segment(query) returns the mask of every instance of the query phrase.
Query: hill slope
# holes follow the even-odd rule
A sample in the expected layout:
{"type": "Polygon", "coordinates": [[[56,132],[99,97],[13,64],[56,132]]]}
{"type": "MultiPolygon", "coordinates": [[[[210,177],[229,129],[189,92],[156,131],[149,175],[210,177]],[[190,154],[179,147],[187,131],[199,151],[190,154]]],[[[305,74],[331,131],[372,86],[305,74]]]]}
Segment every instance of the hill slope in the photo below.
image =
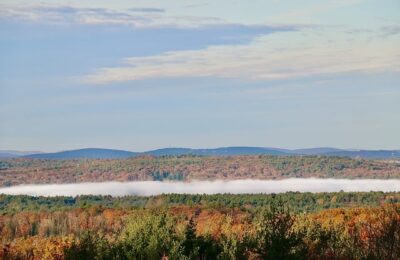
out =
{"type": "Polygon", "coordinates": [[[312,148],[298,149],[292,150],[290,151],[297,154],[306,155],[319,155],[324,154],[338,152],[345,151],[347,150],[334,148],[328,147],[319,147],[317,148],[312,148]]]}
{"type": "Polygon", "coordinates": [[[341,150],[343,151],[338,151],[325,153],[322,155],[331,156],[345,156],[354,158],[357,157],[369,159],[391,159],[400,158],[400,150],[365,150],[351,151],[341,150]]]}
{"type": "Polygon", "coordinates": [[[400,159],[400,150],[347,150],[325,147],[318,148],[298,149],[293,150],[274,148],[237,146],[239,147],[226,147],[203,149],[179,148],[165,148],[147,151],[145,152],[134,152],[121,150],[109,149],[90,148],[50,153],[46,153],[22,155],[4,153],[3,156],[0,150],[0,157],[6,158],[13,157],[38,158],[43,159],[76,159],[80,158],[103,159],[121,159],[141,155],[164,156],[196,155],[203,156],[229,156],[252,155],[269,155],[286,156],[290,155],[294,156],[311,155],[331,156],[372,159],[400,159]]]}
{"type": "Polygon", "coordinates": [[[145,152],[147,154],[156,156],[173,155],[185,155],[189,154],[205,156],[226,156],[249,155],[286,155],[291,154],[280,149],[271,148],[253,147],[222,147],[220,148],[201,149],[179,148],[166,148],[145,152]]]}
{"type": "Polygon", "coordinates": [[[53,153],[48,153],[34,154],[23,156],[27,158],[50,159],[76,159],[80,158],[95,159],[119,159],[132,157],[138,154],[137,153],[128,151],[120,150],[109,149],[93,148],[87,148],[83,149],[73,150],[53,153]]]}
{"type": "Polygon", "coordinates": [[[52,153],[30,154],[31,155],[21,156],[27,158],[52,159],[76,159],[80,158],[99,159],[119,159],[137,156],[140,155],[167,156],[189,155],[187,154],[206,156],[223,156],[246,155],[289,155],[285,152],[283,150],[271,148],[251,147],[225,147],[223,148],[202,149],[180,148],[166,148],[148,151],[143,153],[109,149],[89,148],[52,153]]]}
{"type": "Polygon", "coordinates": [[[37,151],[24,151],[6,150],[0,150],[0,158],[14,158],[29,155],[34,154],[38,154],[43,152],[37,151]]]}
{"type": "Polygon", "coordinates": [[[323,156],[288,156],[255,155],[251,156],[187,156],[169,157],[141,156],[125,159],[110,159],[104,160],[94,159],[62,160],[58,161],[52,160],[40,160],[21,158],[0,160],[0,186],[9,186],[22,184],[43,183],[67,183],[113,181],[137,181],[154,180],[158,181],[219,180],[254,179],[312,178],[361,178],[365,179],[376,178],[380,179],[395,178],[400,178],[400,162],[375,160],[353,159],[347,157],[323,156]]]}

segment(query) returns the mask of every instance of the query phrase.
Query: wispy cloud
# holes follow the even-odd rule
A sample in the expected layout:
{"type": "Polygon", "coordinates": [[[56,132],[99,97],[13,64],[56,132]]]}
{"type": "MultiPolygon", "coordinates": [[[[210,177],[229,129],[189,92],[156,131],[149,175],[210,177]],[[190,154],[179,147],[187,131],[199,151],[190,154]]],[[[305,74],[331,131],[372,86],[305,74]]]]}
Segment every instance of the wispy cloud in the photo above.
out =
{"type": "Polygon", "coordinates": [[[98,69],[83,78],[86,83],[101,84],[157,78],[202,77],[236,78],[249,81],[259,81],[285,79],[309,76],[356,72],[374,72],[399,70],[400,62],[397,58],[399,49],[394,46],[382,46],[382,44],[366,43],[362,41],[354,41],[349,43],[346,35],[338,37],[332,42],[327,32],[311,29],[307,31],[287,32],[277,33],[262,37],[247,45],[212,46],[201,50],[175,51],[153,56],[124,58],[120,66],[103,68],[98,69]],[[297,42],[293,45],[294,38],[297,42]],[[383,52],[382,47],[386,47],[383,52]]]}
{"type": "Polygon", "coordinates": [[[101,8],[79,8],[71,6],[49,5],[34,5],[30,6],[0,6],[0,18],[7,19],[11,19],[21,21],[60,24],[109,25],[122,25],[142,28],[155,27],[197,27],[209,24],[221,24],[225,22],[215,17],[170,16],[165,13],[165,9],[148,7],[133,8],[121,10],[101,8]]]}
{"type": "Polygon", "coordinates": [[[306,19],[309,20],[313,15],[325,13],[330,12],[330,11],[344,7],[361,3],[364,0],[328,0],[326,1],[319,1],[315,4],[305,6],[300,8],[275,15],[268,18],[271,21],[289,21],[294,20],[298,21],[302,19],[306,19]]]}
{"type": "Polygon", "coordinates": [[[69,6],[57,6],[37,5],[39,6],[19,7],[4,7],[0,9],[0,16],[4,18],[30,22],[54,23],[61,24],[114,24],[139,26],[152,23],[157,17],[152,15],[144,15],[118,11],[101,8],[76,8],[69,6]]]}
{"type": "Polygon", "coordinates": [[[201,3],[197,3],[187,4],[183,6],[186,8],[192,8],[203,7],[209,5],[209,3],[207,2],[203,2],[201,3]]]}
{"type": "Polygon", "coordinates": [[[165,9],[161,8],[148,8],[144,7],[146,8],[132,8],[128,9],[129,11],[134,12],[156,13],[161,13],[165,12],[165,9]]]}
{"type": "Polygon", "coordinates": [[[390,26],[385,26],[381,28],[380,29],[381,34],[379,35],[382,37],[387,37],[391,36],[398,35],[400,34],[400,25],[388,25],[390,26]]]}

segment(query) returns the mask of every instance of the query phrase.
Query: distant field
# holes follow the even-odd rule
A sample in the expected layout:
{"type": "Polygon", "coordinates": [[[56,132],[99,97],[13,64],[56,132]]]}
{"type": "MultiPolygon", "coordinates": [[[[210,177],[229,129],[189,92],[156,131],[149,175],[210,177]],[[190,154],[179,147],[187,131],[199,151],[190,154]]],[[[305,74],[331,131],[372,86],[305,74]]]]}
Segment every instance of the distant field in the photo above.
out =
{"type": "Polygon", "coordinates": [[[258,155],[253,156],[204,157],[200,156],[172,156],[158,157],[148,156],[125,159],[107,159],[53,160],[18,158],[20,159],[4,159],[0,161],[0,186],[10,186],[24,184],[71,183],[117,181],[131,181],[154,180],[158,181],[169,180],[175,181],[196,180],[224,180],[247,179],[259,179],[307,178],[311,177],[322,178],[350,178],[377,179],[400,178],[400,161],[390,161],[355,159],[343,157],[309,156],[274,156],[258,155]]]}

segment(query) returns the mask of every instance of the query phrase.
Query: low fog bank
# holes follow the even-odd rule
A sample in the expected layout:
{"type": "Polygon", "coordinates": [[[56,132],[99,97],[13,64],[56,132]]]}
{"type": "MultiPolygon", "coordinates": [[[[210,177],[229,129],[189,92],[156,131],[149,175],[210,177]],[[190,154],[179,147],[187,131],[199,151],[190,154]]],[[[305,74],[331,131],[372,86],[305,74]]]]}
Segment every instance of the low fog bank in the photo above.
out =
{"type": "Polygon", "coordinates": [[[0,188],[0,193],[15,195],[23,194],[37,196],[53,196],[100,195],[124,196],[125,195],[141,195],[146,196],[167,193],[207,194],[226,193],[238,194],[265,193],[280,193],[289,191],[310,192],[334,192],[342,190],[350,192],[363,191],[400,191],[400,180],[396,179],[379,180],[377,179],[366,179],[358,180],[340,179],[290,178],[292,179],[274,180],[262,180],[202,181],[180,182],[141,181],[133,182],[112,182],[90,183],[60,184],[36,185],[25,185],[0,188]]]}

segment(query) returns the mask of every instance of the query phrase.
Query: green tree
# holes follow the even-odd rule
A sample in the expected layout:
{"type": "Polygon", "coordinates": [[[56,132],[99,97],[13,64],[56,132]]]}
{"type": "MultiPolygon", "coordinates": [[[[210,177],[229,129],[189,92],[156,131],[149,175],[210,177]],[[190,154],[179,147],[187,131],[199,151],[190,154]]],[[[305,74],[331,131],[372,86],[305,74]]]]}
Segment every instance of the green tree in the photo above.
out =
{"type": "Polygon", "coordinates": [[[294,230],[295,217],[291,215],[288,210],[281,201],[279,201],[271,204],[269,208],[261,211],[256,221],[256,234],[254,243],[256,247],[256,252],[264,259],[296,259],[303,258],[305,254],[304,246],[302,240],[303,236],[302,232],[294,230]]]}
{"type": "Polygon", "coordinates": [[[182,257],[182,248],[181,241],[177,235],[175,229],[175,222],[172,216],[161,210],[156,212],[134,215],[129,221],[123,233],[122,242],[122,249],[129,259],[161,259],[164,255],[174,259],[182,257]]]}

